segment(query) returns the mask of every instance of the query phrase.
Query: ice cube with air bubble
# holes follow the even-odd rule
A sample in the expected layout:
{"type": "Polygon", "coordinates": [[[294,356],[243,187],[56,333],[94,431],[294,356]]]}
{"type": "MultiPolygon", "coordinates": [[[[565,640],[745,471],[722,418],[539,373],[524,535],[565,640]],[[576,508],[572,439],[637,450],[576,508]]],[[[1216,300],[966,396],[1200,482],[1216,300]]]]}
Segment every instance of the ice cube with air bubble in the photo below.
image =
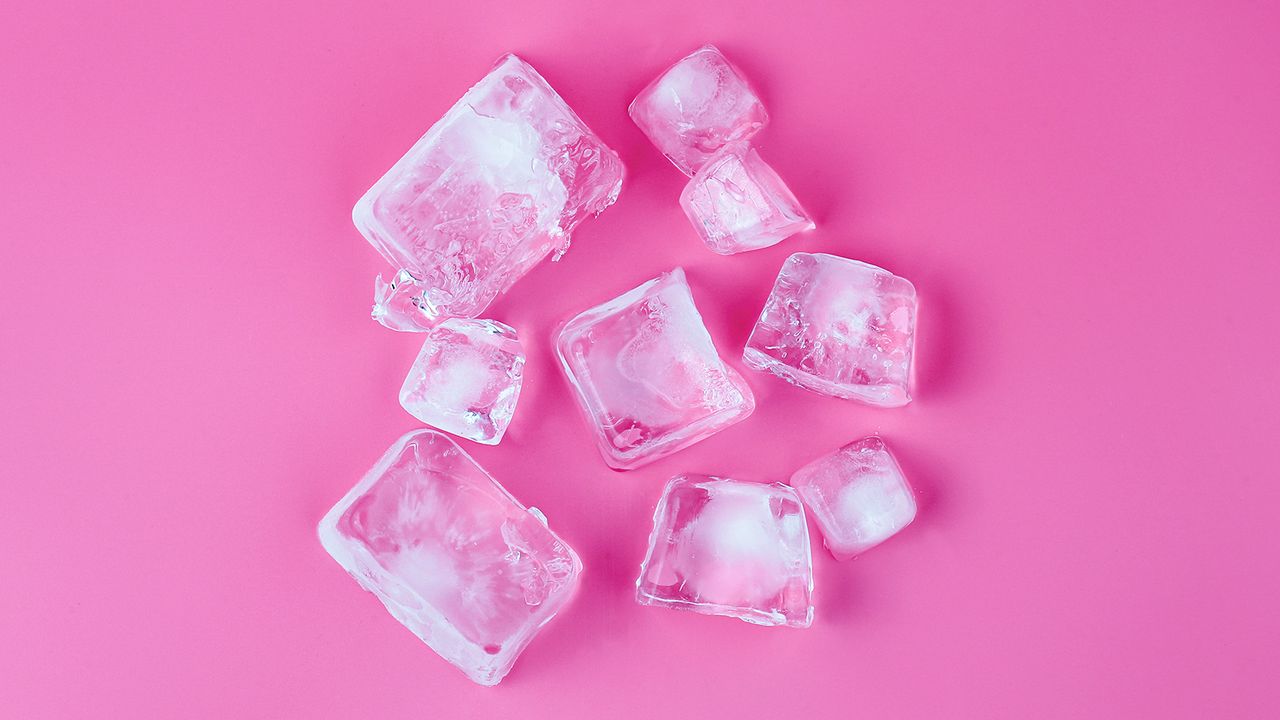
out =
{"type": "Polygon", "coordinates": [[[799,232],[813,229],[815,225],[777,172],[761,158],[757,151],[743,141],[728,144],[713,156],[686,185],[680,196],[680,203],[700,239],[715,253],[727,255],[770,247],[799,232]]]}
{"type": "Polygon", "coordinates": [[[512,420],[520,395],[526,356],[515,330],[508,325],[490,320],[452,318],[438,323],[425,332],[423,345],[402,386],[399,397],[402,407],[416,418],[436,428],[483,444],[498,444],[512,420]]]}
{"type": "Polygon", "coordinates": [[[794,488],[778,483],[756,483],[721,477],[687,474],[669,480],[655,510],[648,549],[637,582],[637,601],[641,604],[737,618],[750,623],[769,626],[808,627],[813,620],[811,551],[803,506],[794,488]]]}
{"type": "Polygon", "coordinates": [[[632,469],[690,446],[746,418],[754,409],[754,395],[739,373],[722,360],[697,308],[683,270],[677,268],[610,301],[580,313],[561,327],[554,342],[557,356],[606,463],[616,469],[632,469]]]}
{"type": "Polygon", "coordinates": [[[790,481],[812,514],[823,535],[826,547],[839,559],[852,558],[880,544],[899,532],[914,520],[918,509],[915,494],[892,453],[881,437],[871,436],[850,443],[809,463],[794,473],[790,481]]]}
{"type": "Polygon", "coordinates": [[[884,269],[863,262],[824,253],[794,253],[784,263],[744,349],[743,360],[751,368],[770,373],[813,392],[885,407],[906,405],[911,399],[914,343],[916,331],[917,297],[912,283],[884,269]]]}
{"type": "MultiPolygon", "coordinates": [[[[518,657],[543,627],[571,600],[583,567],[576,553],[546,525],[543,515],[521,504],[448,436],[426,428],[407,434],[394,443],[372,468],[322,519],[317,530],[324,548],[362,587],[376,596],[389,612],[440,656],[481,685],[496,685],[512,668],[518,657]]],[[[348,631],[366,635],[368,628],[352,626],[348,631]]]]}
{"type": "Polygon", "coordinates": [[[763,104],[741,71],[714,45],[705,45],[672,65],[640,92],[628,109],[633,120],[655,145],[685,174],[692,176],[726,143],[749,139],[768,124],[769,118],[763,104]]]}
{"type": "Polygon", "coordinates": [[[356,228],[396,268],[410,272],[421,286],[420,309],[431,317],[475,317],[548,254],[566,250],[572,231],[585,219],[600,213],[616,200],[625,174],[620,158],[593,133],[537,71],[515,55],[506,55],[439,120],[358,201],[352,213],[356,228]]]}

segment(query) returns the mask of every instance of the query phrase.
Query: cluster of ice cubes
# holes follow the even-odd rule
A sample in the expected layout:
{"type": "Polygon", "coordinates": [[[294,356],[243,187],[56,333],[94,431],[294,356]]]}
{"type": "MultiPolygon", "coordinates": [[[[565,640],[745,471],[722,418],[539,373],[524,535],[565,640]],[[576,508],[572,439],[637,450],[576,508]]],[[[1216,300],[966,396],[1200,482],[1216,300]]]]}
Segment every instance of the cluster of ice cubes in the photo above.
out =
{"type": "Polygon", "coordinates": [[[636,97],[628,110],[633,120],[667,158],[690,178],[680,197],[680,203],[702,241],[714,252],[728,255],[772,246],[798,232],[816,227],[779,175],[759,155],[748,142],[769,123],[769,116],[758,96],[740,70],[713,45],[705,45],[671,66],[636,97]]]}
{"type": "MultiPolygon", "coordinates": [[[[573,228],[617,200],[624,174],[622,163],[531,66],[510,54],[458,101],[357,203],[352,216],[359,231],[395,268],[390,280],[377,277],[372,317],[389,329],[420,334],[424,343],[399,392],[402,408],[425,424],[473,442],[498,445],[516,413],[526,357],[515,328],[482,316],[489,304],[543,258],[565,252],[573,228]]],[[[583,564],[537,509],[524,507],[446,434],[425,428],[402,436],[320,523],[320,539],[329,553],[398,620],[478,684],[495,685],[509,672],[519,653],[572,596],[583,564]]],[[[916,516],[915,494],[882,438],[859,439],[795,471],[787,485],[696,474],[678,474],[662,491],[636,589],[638,603],[732,617],[760,625],[809,627],[814,618],[812,561],[806,514],[811,512],[828,548],[839,560],[854,557],[898,533],[916,516]]],[[[626,471],[666,457],[748,418],[756,406],[750,384],[716,348],[684,271],[678,267],[564,321],[553,337],[555,355],[607,466],[626,471]]],[[[704,244],[722,256],[764,248],[816,226],[778,175],[750,143],[770,121],[764,105],[738,68],[708,44],[668,68],[633,100],[628,113],[659,150],[690,177],[679,202],[704,244]]],[[[794,253],[785,261],[741,355],[744,365],[821,394],[884,407],[909,402],[917,300],[911,283],[881,268],[829,254],[794,253]]]]}

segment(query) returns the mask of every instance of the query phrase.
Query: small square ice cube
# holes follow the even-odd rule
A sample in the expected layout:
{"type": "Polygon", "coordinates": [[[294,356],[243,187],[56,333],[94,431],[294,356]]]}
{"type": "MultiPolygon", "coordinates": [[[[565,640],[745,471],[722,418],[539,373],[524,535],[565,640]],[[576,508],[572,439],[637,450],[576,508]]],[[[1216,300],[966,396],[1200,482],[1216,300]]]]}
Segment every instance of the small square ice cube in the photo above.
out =
{"type": "Polygon", "coordinates": [[[408,374],[399,395],[401,405],[414,417],[441,430],[484,444],[498,444],[511,421],[521,390],[525,354],[513,328],[492,320],[449,319],[428,330],[424,344],[408,374]]]}
{"type": "Polygon", "coordinates": [[[798,232],[813,229],[815,225],[777,173],[745,141],[728,144],[712,157],[687,184],[680,197],[681,206],[705,244],[714,252],[725,255],[769,247],[798,232]]]}
{"type": "Polygon", "coordinates": [[[689,610],[710,615],[723,615],[762,625],[810,626],[813,615],[811,595],[813,585],[809,537],[802,504],[794,489],[780,483],[764,484],[700,475],[681,475],[669,481],[657,506],[648,551],[637,580],[637,601],[641,604],[689,610]]]}
{"type": "Polygon", "coordinates": [[[579,314],[564,325],[556,337],[556,350],[562,367],[597,438],[598,446],[607,464],[618,470],[632,469],[678,451],[748,417],[754,409],[754,396],[741,375],[722,361],[696,307],[682,268],[677,268],[606,303],[579,314]]]}
{"type": "Polygon", "coordinates": [[[870,264],[826,254],[794,253],[785,262],[744,350],[743,361],[754,369],[768,371],[796,385],[818,393],[886,407],[902,406],[909,402],[917,303],[915,289],[909,281],[870,264]]]}
{"type": "Polygon", "coordinates": [[[709,158],[727,142],[749,139],[767,125],[769,119],[765,108],[740,71],[713,45],[705,45],[674,64],[643,90],[630,104],[629,113],[633,120],[658,148],[685,174],[692,175],[702,167],[709,158]]]}
{"type": "Polygon", "coordinates": [[[432,430],[418,430],[399,438],[362,480],[319,522],[319,536],[326,550],[360,585],[380,599],[390,613],[441,656],[480,685],[495,685],[502,679],[534,636],[571,598],[583,565],[573,550],[546,526],[540,512],[525,508],[447,436],[432,430]]]}
{"type": "Polygon", "coordinates": [[[794,473],[790,481],[813,515],[824,536],[824,545],[839,559],[851,558],[886,540],[912,522],[917,512],[915,496],[895,459],[881,438],[872,436],[851,443],[810,463],[794,473]]]}
{"type": "Polygon", "coordinates": [[[575,227],[585,218],[600,213],[617,199],[625,171],[619,158],[580,119],[533,68],[512,54],[506,56],[470,90],[356,203],[352,217],[359,231],[397,268],[405,268],[423,283],[425,308],[435,315],[473,317],[554,249],[563,252],[575,227]]]}

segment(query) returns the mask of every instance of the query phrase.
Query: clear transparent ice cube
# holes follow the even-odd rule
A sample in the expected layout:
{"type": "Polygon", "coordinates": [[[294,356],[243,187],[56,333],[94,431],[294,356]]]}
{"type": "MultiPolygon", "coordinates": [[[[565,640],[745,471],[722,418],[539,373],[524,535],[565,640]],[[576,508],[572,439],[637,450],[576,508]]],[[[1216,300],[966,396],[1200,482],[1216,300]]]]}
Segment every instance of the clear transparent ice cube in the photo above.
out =
{"type": "Polygon", "coordinates": [[[827,254],[794,253],[785,262],[744,349],[743,360],[750,368],[766,371],[799,386],[818,393],[885,407],[903,406],[911,400],[912,359],[916,327],[917,299],[913,284],[881,268],[858,261],[827,254]]]}
{"type": "Polygon", "coordinates": [[[839,560],[852,558],[892,537],[913,521],[918,510],[915,495],[895,458],[881,438],[874,436],[855,441],[808,464],[794,473],[790,481],[812,513],[824,537],[824,544],[839,560]]]}
{"type": "Polygon", "coordinates": [[[375,595],[396,618],[436,652],[480,685],[495,685],[509,672],[519,655],[539,631],[571,599],[583,566],[575,552],[545,524],[541,514],[524,507],[452,440],[437,431],[423,429],[402,436],[352,490],[327,513],[318,526],[320,541],[332,557],[364,588],[375,595]]]}
{"type": "Polygon", "coordinates": [[[778,483],[764,484],[703,475],[679,475],[668,482],[657,506],[648,551],[636,583],[638,603],[732,617],[758,625],[808,627],[813,619],[812,593],[813,583],[809,537],[802,504],[794,489],[778,483]]]}
{"type": "Polygon", "coordinates": [[[815,225],[778,174],[745,141],[728,144],[713,156],[689,181],[680,196],[680,204],[703,242],[715,253],[727,255],[769,247],[799,232],[813,229],[815,225]]]}
{"type": "Polygon", "coordinates": [[[421,282],[429,315],[475,317],[551,251],[563,252],[575,227],[584,219],[600,213],[617,199],[625,171],[619,157],[596,136],[532,67],[514,55],[507,55],[471,89],[356,203],[352,218],[362,234],[394,267],[406,269],[421,282]]]}
{"type": "Polygon", "coordinates": [[[556,337],[556,351],[563,370],[592,429],[606,463],[618,470],[632,469],[678,451],[746,418],[754,409],[754,396],[741,376],[721,359],[696,307],[682,268],[677,268],[606,303],[579,314],[562,327],[556,337]]]}
{"type": "Polygon", "coordinates": [[[402,407],[417,419],[441,430],[484,444],[496,444],[500,442],[514,414],[522,385],[525,354],[514,329],[497,321],[450,318],[426,330],[424,343],[403,384],[399,396],[402,407]]]}
{"type": "Polygon", "coordinates": [[[762,103],[741,72],[714,45],[705,45],[677,62],[642,90],[629,106],[629,113],[635,123],[664,154],[686,175],[694,175],[712,155],[728,142],[749,139],[768,124],[769,117],[762,103]]]}

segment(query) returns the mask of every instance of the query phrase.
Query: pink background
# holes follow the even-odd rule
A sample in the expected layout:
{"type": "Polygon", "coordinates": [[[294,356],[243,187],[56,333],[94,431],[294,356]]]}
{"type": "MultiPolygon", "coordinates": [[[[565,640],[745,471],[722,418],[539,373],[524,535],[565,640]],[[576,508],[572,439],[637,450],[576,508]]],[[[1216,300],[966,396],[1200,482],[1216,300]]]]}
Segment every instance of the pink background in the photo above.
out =
{"type": "Polygon", "coordinates": [[[1272,2],[1083,2],[1033,9],[1026,2],[843,3],[651,1],[630,9],[584,0],[503,7],[487,2],[70,3],[17,0],[0,21],[0,204],[4,220],[0,397],[3,401],[0,627],[0,715],[8,717],[464,718],[791,717],[1277,717],[1279,539],[1277,272],[1280,268],[1280,7],[1272,2]],[[579,595],[495,690],[472,685],[399,626],[320,549],[313,525],[412,421],[395,395],[420,342],[369,321],[372,276],[387,267],[350,225],[352,203],[503,51],[531,61],[629,166],[620,203],[581,229],[563,263],[541,265],[489,311],[527,337],[530,370],[516,420],[501,447],[468,447],[518,498],[542,508],[588,566],[579,595]],[[885,411],[814,396],[750,372],[760,407],[749,420],[673,458],[625,475],[606,470],[550,361],[553,323],[682,263],[717,344],[734,363],[783,257],[797,250],[831,251],[885,266],[914,281],[922,295],[917,402],[885,411]],[[815,551],[817,617],[801,632],[637,606],[631,596],[653,505],[664,479],[686,469],[772,481],[843,442],[879,430],[924,495],[918,524],[852,564],[815,551]],[[756,82],[774,119],[758,145],[817,218],[819,230],[762,252],[722,259],[700,246],[675,203],[683,180],[624,115],[628,100],[663,67],[702,42],[716,41],[756,82]]]}

